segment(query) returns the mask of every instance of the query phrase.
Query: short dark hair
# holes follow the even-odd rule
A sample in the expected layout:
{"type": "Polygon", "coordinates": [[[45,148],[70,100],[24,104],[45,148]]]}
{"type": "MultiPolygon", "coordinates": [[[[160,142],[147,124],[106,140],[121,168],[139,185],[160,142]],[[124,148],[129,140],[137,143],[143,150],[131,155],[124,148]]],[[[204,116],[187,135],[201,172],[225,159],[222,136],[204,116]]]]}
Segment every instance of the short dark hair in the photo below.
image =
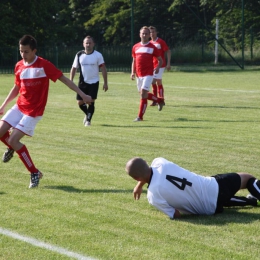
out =
{"type": "Polygon", "coordinates": [[[150,26],[149,29],[152,30],[152,29],[156,31],[157,33],[157,28],[153,26],[150,26]]]}
{"type": "Polygon", "coordinates": [[[93,37],[88,35],[88,36],[85,37],[84,40],[88,39],[92,39],[92,40],[95,44],[95,41],[93,37]]]}
{"type": "Polygon", "coordinates": [[[24,45],[22,46],[29,45],[31,49],[32,50],[33,50],[37,48],[37,42],[35,38],[33,36],[29,35],[23,35],[21,39],[19,41],[19,45],[24,45]]]}

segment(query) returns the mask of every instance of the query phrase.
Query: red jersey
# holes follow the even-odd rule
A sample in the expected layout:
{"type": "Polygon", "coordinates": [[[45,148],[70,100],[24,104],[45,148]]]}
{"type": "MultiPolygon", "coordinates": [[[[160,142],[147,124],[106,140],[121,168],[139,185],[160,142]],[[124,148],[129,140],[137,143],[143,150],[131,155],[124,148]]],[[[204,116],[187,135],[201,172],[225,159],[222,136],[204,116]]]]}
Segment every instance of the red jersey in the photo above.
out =
{"type": "Polygon", "coordinates": [[[153,74],[154,67],[153,66],[153,58],[159,57],[160,55],[159,51],[154,45],[149,42],[147,44],[143,44],[140,42],[136,44],[135,44],[132,49],[132,56],[135,60],[136,75],[139,77],[150,76],[148,75],[152,76],[153,74]]]}
{"type": "Polygon", "coordinates": [[[26,115],[34,117],[43,115],[47,101],[48,96],[49,84],[49,78],[54,82],[64,74],[58,69],[50,62],[40,57],[36,56],[36,58],[34,62],[28,65],[25,65],[23,60],[21,60],[16,64],[15,69],[15,84],[20,88],[19,91],[20,94],[17,100],[17,104],[20,111],[26,115]]]}
{"type": "MultiPolygon", "coordinates": [[[[158,37],[157,38],[155,41],[151,40],[150,42],[155,46],[156,46],[159,51],[161,58],[162,56],[163,63],[161,67],[162,68],[166,67],[166,61],[165,52],[169,50],[169,48],[165,41],[158,37]]],[[[154,68],[157,67],[158,63],[158,60],[154,58],[153,60],[154,68]]]]}

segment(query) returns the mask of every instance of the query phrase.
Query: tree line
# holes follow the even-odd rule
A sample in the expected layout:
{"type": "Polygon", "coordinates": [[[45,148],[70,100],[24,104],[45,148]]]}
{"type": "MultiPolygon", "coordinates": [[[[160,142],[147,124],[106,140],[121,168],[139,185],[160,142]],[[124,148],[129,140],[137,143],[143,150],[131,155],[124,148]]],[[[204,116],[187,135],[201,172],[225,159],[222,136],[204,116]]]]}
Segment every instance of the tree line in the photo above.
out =
{"type": "Polygon", "coordinates": [[[32,34],[41,46],[81,46],[83,38],[87,35],[93,36],[98,44],[104,46],[128,46],[139,41],[139,29],[144,25],[153,25],[157,27],[161,37],[165,39],[171,47],[178,46],[188,43],[198,42],[202,39],[213,43],[216,19],[220,20],[220,40],[237,50],[241,49],[242,29],[242,13],[244,14],[245,44],[248,45],[253,31],[254,41],[258,45],[260,26],[260,2],[256,0],[245,1],[241,0],[224,0],[220,1],[214,0],[131,0],[32,0],[28,1],[22,0],[1,0],[0,5],[0,46],[5,47],[16,46],[19,38],[24,34],[32,34]],[[244,9],[241,8],[244,2],[244,9]],[[133,34],[134,39],[130,39],[133,34]]]}

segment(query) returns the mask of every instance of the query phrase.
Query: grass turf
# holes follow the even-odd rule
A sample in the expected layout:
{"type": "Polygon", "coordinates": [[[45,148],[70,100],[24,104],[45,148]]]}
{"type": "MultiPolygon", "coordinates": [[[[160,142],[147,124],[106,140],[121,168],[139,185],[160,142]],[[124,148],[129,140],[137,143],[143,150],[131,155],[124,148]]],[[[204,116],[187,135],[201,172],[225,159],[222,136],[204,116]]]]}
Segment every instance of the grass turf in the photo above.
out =
{"type": "MultiPolygon", "coordinates": [[[[148,107],[143,122],[132,122],[138,112],[139,98],[134,81],[130,81],[130,75],[122,73],[109,73],[109,90],[104,94],[101,83],[91,128],[82,125],[83,115],[76,105],[75,95],[59,82],[51,84],[49,98],[44,117],[37,126],[33,139],[26,137],[22,140],[26,145],[36,166],[45,174],[38,189],[28,190],[29,176],[16,154],[9,163],[2,163],[0,192],[1,204],[0,227],[87,256],[104,259],[258,259],[259,223],[260,208],[238,208],[226,209],[223,214],[212,216],[186,216],[179,220],[171,220],[148,204],[144,193],[139,201],[133,201],[132,190],[136,182],[129,178],[124,171],[125,164],[130,157],[139,156],[151,163],[153,158],[161,156],[173,161],[183,167],[207,176],[218,173],[238,171],[247,171],[260,178],[259,167],[259,107],[260,95],[258,74],[254,71],[195,71],[187,72],[177,71],[164,74],[163,80],[165,89],[166,105],[160,113],[156,107],[148,107]]],[[[0,259],[69,259],[69,257],[13,239],[4,235],[0,235],[1,246],[0,259]]],[[[3,101],[13,84],[13,76],[1,75],[0,97],[3,101]]],[[[241,191],[238,195],[246,195],[248,191],[241,191]]]]}

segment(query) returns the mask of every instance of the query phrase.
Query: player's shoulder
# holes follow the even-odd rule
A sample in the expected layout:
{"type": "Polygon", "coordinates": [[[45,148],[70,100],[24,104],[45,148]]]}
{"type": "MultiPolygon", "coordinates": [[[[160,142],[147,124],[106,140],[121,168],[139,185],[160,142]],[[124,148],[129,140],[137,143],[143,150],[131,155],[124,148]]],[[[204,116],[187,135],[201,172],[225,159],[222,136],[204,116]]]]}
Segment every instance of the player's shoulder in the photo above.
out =
{"type": "Polygon", "coordinates": [[[52,62],[40,56],[37,56],[37,59],[36,59],[34,64],[37,66],[51,66],[49,65],[55,66],[52,62]]]}
{"type": "Polygon", "coordinates": [[[79,51],[75,54],[78,56],[78,57],[85,53],[85,51],[83,50],[79,51]]]}

